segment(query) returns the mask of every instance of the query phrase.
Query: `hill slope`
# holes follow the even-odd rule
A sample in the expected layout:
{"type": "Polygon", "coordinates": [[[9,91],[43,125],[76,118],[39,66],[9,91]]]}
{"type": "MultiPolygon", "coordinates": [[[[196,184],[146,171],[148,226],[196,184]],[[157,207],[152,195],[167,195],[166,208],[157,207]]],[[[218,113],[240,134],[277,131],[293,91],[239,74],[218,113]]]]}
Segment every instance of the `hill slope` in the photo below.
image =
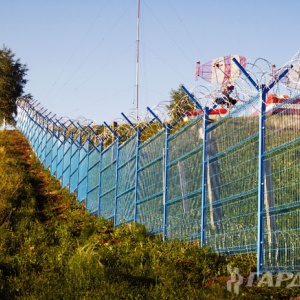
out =
{"type": "MultiPolygon", "coordinates": [[[[226,267],[228,263],[239,268],[243,274],[248,274],[255,263],[252,256],[230,258],[217,255],[205,248],[200,248],[197,244],[179,241],[163,242],[159,236],[150,236],[142,225],[132,223],[115,228],[109,221],[90,215],[66,189],[60,189],[59,183],[40,165],[23,136],[17,131],[0,131],[0,299],[153,299],[240,299],[241,296],[226,291],[226,282],[229,278],[226,267]]],[[[257,297],[257,290],[244,287],[242,295],[244,299],[270,299],[270,295],[275,299],[288,299],[296,290],[260,289],[257,297]]]]}

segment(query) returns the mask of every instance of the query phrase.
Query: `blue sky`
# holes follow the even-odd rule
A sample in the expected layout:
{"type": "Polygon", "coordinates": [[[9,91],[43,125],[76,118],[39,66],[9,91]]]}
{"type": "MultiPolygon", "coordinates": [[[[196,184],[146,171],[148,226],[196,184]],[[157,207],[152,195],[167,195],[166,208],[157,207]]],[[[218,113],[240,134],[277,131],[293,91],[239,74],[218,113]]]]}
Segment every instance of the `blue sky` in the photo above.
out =
{"type": "MultiPolygon", "coordinates": [[[[135,72],[137,0],[0,0],[0,41],[11,49],[29,69],[27,76],[28,82],[24,92],[29,93],[47,108],[58,115],[75,118],[81,115],[98,123],[109,122],[120,117],[122,112],[130,116],[136,107],[135,96],[135,72]]],[[[239,54],[253,62],[258,58],[264,58],[279,67],[290,60],[294,54],[300,50],[299,23],[300,2],[296,0],[247,0],[141,0],[140,37],[139,108],[142,113],[146,108],[170,100],[170,92],[183,84],[190,90],[199,84],[207,84],[202,80],[195,82],[195,64],[198,59],[203,63],[224,55],[239,54]]]]}

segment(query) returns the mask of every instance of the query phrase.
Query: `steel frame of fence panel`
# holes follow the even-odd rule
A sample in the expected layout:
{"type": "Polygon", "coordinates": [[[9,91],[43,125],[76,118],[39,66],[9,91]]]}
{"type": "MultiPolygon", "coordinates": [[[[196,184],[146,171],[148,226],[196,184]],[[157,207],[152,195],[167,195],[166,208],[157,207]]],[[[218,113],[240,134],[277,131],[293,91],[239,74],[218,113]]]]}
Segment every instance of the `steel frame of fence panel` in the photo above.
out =
{"type": "Polygon", "coordinates": [[[115,169],[115,191],[114,189],[115,195],[114,194],[115,198],[114,213],[114,223],[117,227],[118,223],[117,221],[118,209],[118,196],[117,198],[118,193],[119,181],[118,183],[119,174],[118,170],[119,164],[119,160],[120,138],[119,136],[115,137],[117,138],[116,143],[117,147],[116,152],[115,169]]]}
{"type": "Polygon", "coordinates": [[[168,166],[169,162],[169,145],[170,127],[168,123],[165,127],[165,145],[163,158],[164,160],[164,174],[163,178],[164,178],[163,199],[164,210],[163,225],[163,240],[166,240],[168,236],[168,184],[169,170],[168,166]]]}
{"type": "Polygon", "coordinates": [[[264,171],[265,165],[264,161],[265,159],[265,118],[267,94],[288,72],[288,68],[282,71],[280,75],[271,83],[267,86],[263,84],[264,85],[259,86],[239,63],[234,57],[233,61],[250,82],[261,94],[261,103],[259,117],[259,160],[258,193],[258,210],[257,214],[258,216],[257,253],[257,272],[259,276],[263,268],[264,263],[263,259],[264,243],[263,235],[264,237],[264,224],[263,220],[264,202],[264,194],[265,190],[264,183],[265,169],[264,171]]]}
{"type": "Polygon", "coordinates": [[[269,162],[269,174],[272,184],[269,188],[265,201],[268,205],[264,211],[264,226],[268,229],[264,231],[264,240],[267,245],[264,249],[264,270],[283,270],[294,271],[300,268],[299,258],[299,212],[300,186],[298,179],[300,161],[296,159],[300,148],[299,144],[300,140],[298,136],[300,122],[297,113],[297,108],[292,114],[289,108],[292,101],[299,100],[299,95],[285,101],[266,113],[268,115],[266,129],[266,148],[265,155],[269,162]],[[282,262],[285,261],[285,266],[282,262]]]}
{"type": "Polygon", "coordinates": [[[101,189],[102,177],[101,179],[102,172],[101,174],[102,168],[102,162],[103,146],[103,140],[101,140],[100,149],[101,149],[100,156],[99,161],[100,159],[99,166],[99,182],[98,199],[98,216],[101,216],[101,189]]]}
{"type": "Polygon", "coordinates": [[[139,181],[138,172],[139,162],[139,158],[140,140],[141,133],[140,129],[137,129],[136,134],[136,150],[135,155],[136,159],[135,166],[135,197],[134,214],[134,222],[137,222],[138,212],[138,195],[137,188],[139,181]]]}
{"type": "Polygon", "coordinates": [[[264,234],[263,209],[264,211],[264,192],[265,194],[264,177],[265,145],[265,122],[266,100],[268,92],[263,85],[261,92],[261,102],[259,118],[259,155],[258,186],[258,213],[257,211],[258,219],[258,227],[257,250],[257,270],[260,275],[261,270],[262,272],[263,264],[264,234]]]}
{"type": "Polygon", "coordinates": [[[202,209],[201,214],[201,246],[204,246],[206,243],[206,210],[207,178],[207,150],[206,152],[207,144],[207,128],[209,124],[209,118],[208,120],[209,113],[209,109],[205,107],[205,112],[203,120],[203,144],[202,171],[202,192],[201,205],[202,209]]]}

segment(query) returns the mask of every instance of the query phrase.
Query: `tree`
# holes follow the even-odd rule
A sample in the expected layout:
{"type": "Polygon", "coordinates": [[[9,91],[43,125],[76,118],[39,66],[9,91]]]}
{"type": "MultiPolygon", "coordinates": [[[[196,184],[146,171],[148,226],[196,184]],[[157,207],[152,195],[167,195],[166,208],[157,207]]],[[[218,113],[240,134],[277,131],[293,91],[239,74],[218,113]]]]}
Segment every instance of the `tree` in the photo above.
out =
{"type": "Polygon", "coordinates": [[[28,70],[26,65],[21,64],[20,59],[15,59],[15,55],[10,49],[5,46],[0,50],[0,122],[4,124],[4,130],[6,127],[6,123],[13,125],[15,124],[15,117],[17,113],[17,107],[16,102],[17,98],[23,94],[23,90],[25,85],[28,81],[24,78],[28,70]]]}
{"type": "Polygon", "coordinates": [[[180,87],[176,90],[171,90],[170,96],[171,98],[170,105],[167,106],[168,112],[172,122],[173,122],[179,119],[182,115],[185,112],[195,108],[195,106],[192,100],[190,100],[186,93],[183,91],[181,87],[180,87]]]}

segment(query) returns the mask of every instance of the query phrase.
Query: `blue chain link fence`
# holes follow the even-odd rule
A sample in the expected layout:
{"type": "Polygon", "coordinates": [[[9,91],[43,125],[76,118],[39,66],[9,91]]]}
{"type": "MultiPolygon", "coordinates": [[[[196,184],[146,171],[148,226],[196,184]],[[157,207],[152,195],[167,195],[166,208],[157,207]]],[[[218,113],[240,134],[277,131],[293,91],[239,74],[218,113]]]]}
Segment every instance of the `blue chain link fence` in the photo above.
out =
{"type": "Polygon", "coordinates": [[[106,145],[93,126],[70,120],[59,119],[46,113],[34,100],[23,98],[18,99],[17,127],[25,135],[39,159],[50,172],[71,192],[75,193],[79,202],[85,202],[86,207],[90,212],[114,221],[115,226],[132,221],[144,224],[149,231],[161,235],[166,239],[181,239],[198,240],[218,252],[233,254],[252,253],[257,255],[259,270],[300,270],[300,119],[298,99],[300,95],[289,99],[275,107],[266,109],[260,92],[244,104],[235,108],[226,116],[212,123],[204,122],[201,116],[193,120],[174,132],[169,125],[162,124],[162,129],[147,140],[142,142],[140,129],[136,129],[125,141],[112,131],[110,144],[106,145]]]}

